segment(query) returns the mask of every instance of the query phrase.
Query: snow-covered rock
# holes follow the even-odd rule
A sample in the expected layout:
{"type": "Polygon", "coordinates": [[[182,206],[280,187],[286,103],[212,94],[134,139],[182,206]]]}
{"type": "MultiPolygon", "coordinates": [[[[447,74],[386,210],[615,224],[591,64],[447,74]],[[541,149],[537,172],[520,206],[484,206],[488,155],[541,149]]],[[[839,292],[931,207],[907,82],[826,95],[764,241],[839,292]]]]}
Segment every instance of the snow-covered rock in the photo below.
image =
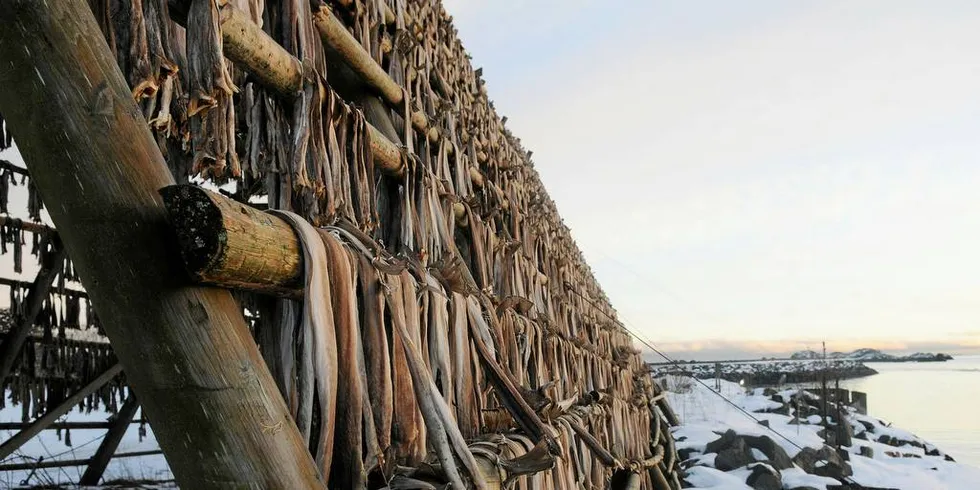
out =
{"type": "Polygon", "coordinates": [[[675,390],[667,393],[669,401],[683,423],[672,430],[686,473],[685,481],[694,488],[715,489],[758,489],[765,488],[833,490],[856,484],[871,488],[958,490],[980,489],[980,468],[957,463],[939,449],[908,431],[897,428],[877,418],[858,414],[845,407],[843,421],[853,430],[852,444],[842,446],[841,451],[828,447],[820,435],[824,430],[822,418],[817,415],[805,416],[807,409],[820,402],[815,396],[804,391],[760,389],[746,391],[736,383],[723,381],[720,392],[738,407],[751,413],[754,420],[726,402],[710,387],[682,378],[660,380],[662,385],[675,390]],[[735,467],[721,455],[736,448],[742,465],[735,467]],[[770,453],[773,447],[779,449],[792,461],[780,463],[781,458],[770,453]],[[770,469],[779,475],[780,487],[775,487],[775,474],[766,476],[770,469]],[[772,410],[773,403],[783,407],[783,414],[772,410]]]}

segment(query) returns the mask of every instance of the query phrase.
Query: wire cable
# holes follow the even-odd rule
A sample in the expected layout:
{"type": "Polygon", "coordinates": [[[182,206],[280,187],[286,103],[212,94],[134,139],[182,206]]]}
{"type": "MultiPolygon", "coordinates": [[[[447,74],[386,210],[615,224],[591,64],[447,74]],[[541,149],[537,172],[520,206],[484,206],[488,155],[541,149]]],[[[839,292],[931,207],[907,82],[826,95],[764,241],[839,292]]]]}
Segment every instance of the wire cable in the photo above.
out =
{"type": "MultiPolygon", "coordinates": [[[[609,315],[598,305],[593,301],[585,296],[570,284],[565,282],[565,289],[575,294],[588,303],[610,320],[619,326],[634,338],[675,367],[680,367],[680,363],[670,357],[659,349],[654,346],[652,342],[642,337],[620,320],[609,315]]],[[[801,451],[805,448],[773,428],[767,424],[763,424],[761,419],[757,418],[742,407],[735,403],[719,392],[713,389],[697,377],[691,376],[693,380],[711,392],[736,409],[748,418],[776,435],[801,451]]],[[[865,488],[847,475],[841,478],[847,483],[856,485],[860,488],[865,488]]]]}

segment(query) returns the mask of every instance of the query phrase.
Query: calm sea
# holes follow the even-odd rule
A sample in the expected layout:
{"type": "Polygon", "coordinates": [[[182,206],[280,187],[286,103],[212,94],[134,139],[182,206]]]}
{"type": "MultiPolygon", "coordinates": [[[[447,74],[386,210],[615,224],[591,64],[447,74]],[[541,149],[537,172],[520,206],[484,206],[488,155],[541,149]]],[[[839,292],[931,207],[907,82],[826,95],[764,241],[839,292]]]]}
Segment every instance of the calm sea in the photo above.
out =
{"type": "Polygon", "coordinates": [[[842,381],[841,387],[866,392],[868,396],[869,414],[893,423],[896,426],[914,433],[952,456],[959,462],[980,467],[980,356],[963,356],[947,362],[927,363],[867,363],[881,374],[864,378],[842,381]]]}

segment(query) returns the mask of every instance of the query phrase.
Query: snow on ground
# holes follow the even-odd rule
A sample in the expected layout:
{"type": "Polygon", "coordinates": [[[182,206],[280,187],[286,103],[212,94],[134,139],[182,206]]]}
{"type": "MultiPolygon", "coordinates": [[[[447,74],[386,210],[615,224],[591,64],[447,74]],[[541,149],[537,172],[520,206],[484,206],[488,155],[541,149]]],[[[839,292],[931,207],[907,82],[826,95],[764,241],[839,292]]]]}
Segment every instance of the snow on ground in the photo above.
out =
{"type": "MultiPolygon", "coordinates": [[[[822,426],[811,424],[810,420],[819,423],[821,418],[815,414],[796,423],[791,415],[761,412],[782,407],[773,398],[787,400],[797,394],[796,390],[785,390],[768,397],[760,388],[747,393],[736,383],[722,381],[720,393],[761,421],[767,421],[770,428],[763,426],[724,401],[713,389],[714,380],[702,385],[686,377],[668,376],[659,380],[668,391],[668,400],[683,424],[673,430],[679,452],[688,454],[686,481],[696,488],[713,489],[749,489],[745,481],[755,463],[726,472],[714,468],[716,453],[703,454],[707,445],[731,428],[739,435],[768,436],[793,458],[801,452],[801,447],[819,449],[825,444],[819,433],[822,426]]],[[[907,431],[894,427],[876,418],[851,412],[846,416],[855,433],[851,446],[846,447],[853,472],[850,481],[869,487],[917,490],[975,490],[980,488],[980,468],[948,461],[941,451],[907,431]],[[866,445],[865,454],[872,454],[870,458],[860,454],[866,445]]],[[[830,485],[846,483],[836,479],[805,473],[798,465],[781,471],[783,489],[806,487],[825,489],[830,485]]],[[[750,454],[757,462],[763,459],[755,449],[750,454]]]]}
{"type": "MultiPolygon", "coordinates": [[[[66,445],[64,430],[60,435],[54,430],[44,430],[14,453],[3,460],[0,464],[12,464],[36,461],[38,457],[44,456],[44,461],[89,459],[96,452],[105,434],[106,429],[74,429],[70,431],[71,446],[66,445]]],[[[142,480],[165,481],[174,479],[162,454],[112,460],[106,470],[103,481],[122,480],[142,480]]],[[[86,466],[38,469],[33,474],[29,471],[0,471],[0,488],[19,488],[23,486],[64,484],[77,483],[86,466]]],[[[115,453],[124,453],[154,450],[160,448],[147,423],[146,434],[140,442],[139,425],[132,423],[115,453]]],[[[104,411],[81,412],[75,408],[58,421],[105,421],[112,415],[104,411]]],[[[0,422],[21,422],[21,407],[8,406],[0,411],[0,422]]],[[[16,431],[0,429],[0,442],[9,439],[16,431]]],[[[142,417],[138,411],[136,418],[142,417]]]]}

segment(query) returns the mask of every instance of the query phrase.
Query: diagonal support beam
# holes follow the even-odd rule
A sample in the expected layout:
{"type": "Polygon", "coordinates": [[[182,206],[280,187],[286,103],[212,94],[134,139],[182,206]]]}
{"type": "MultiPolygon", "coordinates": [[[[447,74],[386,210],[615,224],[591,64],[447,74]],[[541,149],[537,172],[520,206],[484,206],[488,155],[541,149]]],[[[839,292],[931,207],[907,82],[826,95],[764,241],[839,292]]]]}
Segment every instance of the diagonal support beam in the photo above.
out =
{"type": "Polygon", "coordinates": [[[9,375],[26,341],[44,302],[50,290],[54,280],[60,272],[66,253],[60,242],[56,241],[53,253],[47,254],[32,284],[29,289],[26,301],[27,305],[26,311],[21,315],[17,316],[15,325],[7,334],[0,345],[0,384],[9,375]]]}
{"type": "Polygon", "coordinates": [[[97,485],[114,454],[135,415],[139,405],[135,395],[131,393],[117,414],[114,422],[97,450],[79,481],[79,485],[97,485]]]}
{"type": "Polygon", "coordinates": [[[117,363],[108,369],[99,376],[84,386],[57,406],[50,410],[6,441],[0,447],[0,460],[7,457],[29,440],[50,425],[89,395],[100,388],[122,371],[122,366],[117,363]]]}
{"type": "Polygon", "coordinates": [[[0,7],[0,107],[65,246],[71,256],[121,364],[130,367],[126,377],[157,429],[156,436],[181,488],[255,488],[306,489],[323,487],[318,471],[249,332],[239,305],[228,291],[192,285],[175,253],[158,189],[175,182],[85,0],[4,0],[0,7]]]}

